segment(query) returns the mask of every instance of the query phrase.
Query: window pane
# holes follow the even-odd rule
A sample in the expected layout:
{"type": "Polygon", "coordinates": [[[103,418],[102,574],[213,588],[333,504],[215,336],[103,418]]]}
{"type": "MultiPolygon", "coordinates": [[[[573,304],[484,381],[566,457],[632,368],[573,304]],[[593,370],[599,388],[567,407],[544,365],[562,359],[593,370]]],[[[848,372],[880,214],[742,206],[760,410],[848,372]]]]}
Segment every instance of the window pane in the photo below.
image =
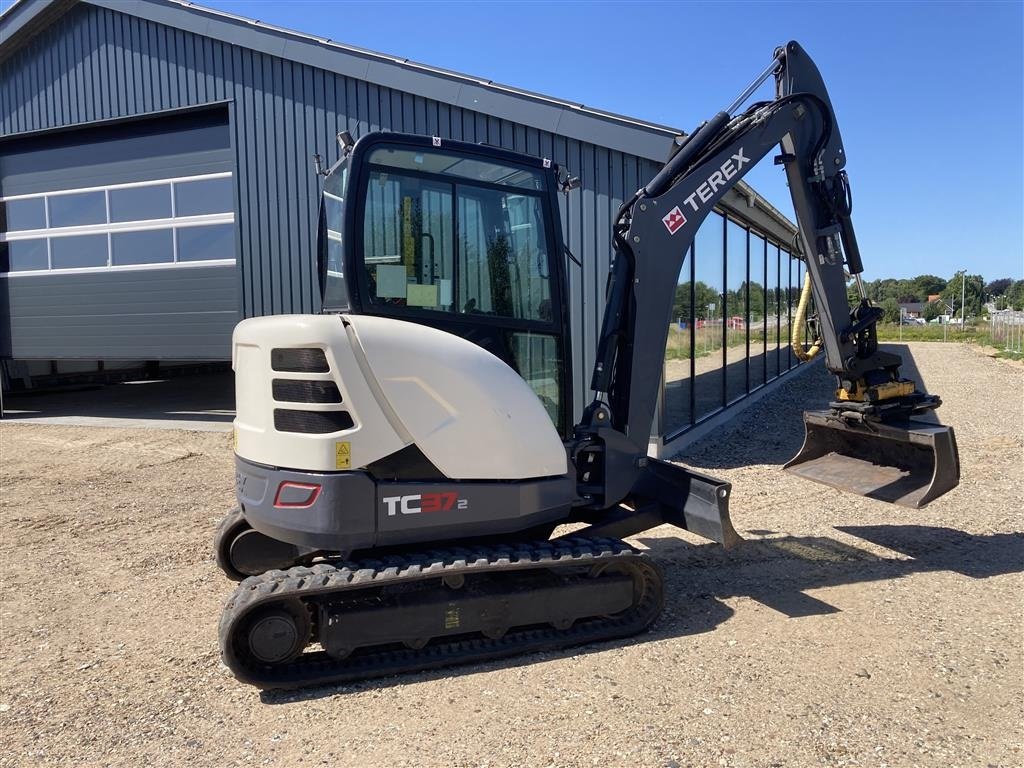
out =
{"type": "Polygon", "coordinates": [[[687,255],[681,267],[676,286],[671,325],[666,343],[664,371],[665,386],[663,422],[663,430],[667,435],[689,426],[691,422],[690,396],[691,388],[691,357],[695,333],[693,292],[695,284],[691,281],[692,249],[687,255]]]}
{"type": "Polygon", "coordinates": [[[744,228],[730,220],[727,224],[726,244],[727,254],[727,281],[725,322],[727,366],[726,371],[727,401],[731,402],[746,394],[747,381],[746,348],[747,325],[746,310],[747,234],[744,228]]]}
{"type": "Polygon", "coordinates": [[[100,191],[60,195],[54,195],[47,198],[50,211],[50,228],[106,223],[106,205],[104,192],[100,191]]]}
{"type": "Polygon", "coordinates": [[[135,221],[167,218],[171,217],[171,204],[170,185],[158,185],[109,190],[110,210],[111,222],[135,221]]]}
{"type": "Polygon", "coordinates": [[[217,213],[229,213],[233,211],[232,190],[232,179],[229,177],[185,182],[178,182],[174,183],[175,205],[175,213],[176,217],[217,213]]]}
{"type": "Polygon", "coordinates": [[[410,177],[375,172],[370,176],[364,220],[364,263],[370,286],[370,299],[375,304],[452,311],[454,299],[452,289],[453,253],[452,191],[449,185],[410,177]]]}
{"type": "Polygon", "coordinates": [[[199,261],[221,259],[235,259],[234,234],[235,227],[234,223],[217,225],[194,227],[183,227],[176,230],[178,257],[178,262],[189,261],[199,261]]]}
{"type": "Polygon", "coordinates": [[[488,314],[534,320],[551,321],[553,316],[550,295],[548,256],[542,209],[539,198],[489,189],[458,186],[459,243],[459,273],[458,302],[463,312],[488,314]]]}
{"type": "Polygon", "coordinates": [[[768,333],[767,348],[767,375],[769,380],[777,376],[779,372],[780,348],[781,337],[780,333],[781,297],[779,287],[779,264],[780,258],[778,245],[769,243],[768,248],[768,268],[766,282],[768,319],[767,320],[768,333]]]}
{"type": "Polygon", "coordinates": [[[383,148],[371,152],[370,162],[374,164],[428,173],[452,175],[465,179],[533,190],[543,190],[543,175],[535,170],[514,167],[432,151],[390,148],[383,148]]]}
{"type": "Polygon", "coordinates": [[[44,270],[48,268],[47,243],[46,238],[41,239],[23,240],[0,244],[0,247],[6,247],[9,269],[11,271],[44,270]]]}
{"type": "Polygon", "coordinates": [[[323,209],[319,247],[323,249],[322,257],[326,260],[322,302],[324,307],[334,309],[348,309],[348,292],[345,280],[344,251],[344,199],[348,170],[347,165],[342,165],[325,179],[322,201],[323,209]]]}
{"type": "Polygon", "coordinates": [[[696,342],[695,346],[696,368],[695,388],[696,416],[698,420],[714,412],[723,406],[723,302],[724,288],[722,280],[725,251],[723,217],[714,211],[702,224],[695,239],[694,252],[696,275],[696,342]]]}
{"type": "Polygon", "coordinates": [[[750,336],[751,358],[750,367],[752,388],[762,385],[765,381],[767,368],[765,346],[767,324],[765,278],[766,243],[763,237],[752,232],[750,246],[750,303],[751,321],[750,336]]]}
{"type": "Polygon", "coordinates": [[[781,257],[787,271],[787,286],[783,310],[785,326],[783,341],[785,348],[785,356],[782,364],[788,368],[796,364],[796,358],[792,351],[791,340],[793,324],[793,316],[795,312],[799,290],[796,286],[798,275],[798,265],[791,257],[789,252],[783,249],[781,253],[781,257]],[[793,295],[796,290],[797,295],[793,295]]]}
{"type": "Polygon", "coordinates": [[[0,231],[7,232],[36,229],[42,229],[46,227],[45,210],[45,201],[43,197],[8,201],[0,204],[0,231]]]}
{"type": "Polygon", "coordinates": [[[112,262],[115,265],[123,265],[157,263],[167,263],[173,261],[173,237],[171,229],[163,229],[134,232],[123,232],[111,234],[112,262]]]}
{"type": "Polygon", "coordinates": [[[108,261],[108,250],[107,235],[101,234],[50,238],[52,265],[55,269],[102,266],[106,266],[108,261]]]}
{"type": "Polygon", "coordinates": [[[511,334],[511,343],[512,351],[518,373],[534,390],[557,429],[562,429],[561,397],[561,372],[563,367],[557,338],[547,335],[521,332],[511,334]]]}

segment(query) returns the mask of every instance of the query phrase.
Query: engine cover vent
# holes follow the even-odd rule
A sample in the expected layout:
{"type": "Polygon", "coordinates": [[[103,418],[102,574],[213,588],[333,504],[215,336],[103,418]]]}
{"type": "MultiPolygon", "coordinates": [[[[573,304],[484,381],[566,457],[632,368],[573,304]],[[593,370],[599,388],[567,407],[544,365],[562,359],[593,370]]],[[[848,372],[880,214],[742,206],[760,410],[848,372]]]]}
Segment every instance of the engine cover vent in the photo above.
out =
{"type": "Polygon", "coordinates": [[[272,390],[273,400],[281,402],[312,403],[342,403],[342,397],[335,383],[328,381],[306,381],[282,379],[272,379],[272,390]]]}
{"type": "Polygon", "coordinates": [[[274,371],[285,372],[324,373],[330,371],[329,366],[323,349],[313,348],[276,348],[271,350],[271,366],[274,371]]]}
{"type": "Polygon", "coordinates": [[[280,432],[287,432],[313,434],[325,434],[352,428],[354,423],[348,411],[308,411],[284,409],[274,409],[274,425],[276,430],[280,432]]]}

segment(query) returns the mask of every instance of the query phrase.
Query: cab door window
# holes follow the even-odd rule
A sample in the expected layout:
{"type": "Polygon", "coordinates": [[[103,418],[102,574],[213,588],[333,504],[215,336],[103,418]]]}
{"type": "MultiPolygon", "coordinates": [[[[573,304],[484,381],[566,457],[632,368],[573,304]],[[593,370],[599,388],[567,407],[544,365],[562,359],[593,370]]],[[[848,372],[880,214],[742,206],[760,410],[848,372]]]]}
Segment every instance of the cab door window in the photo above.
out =
{"type": "Polygon", "coordinates": [[[507,191],[458,185],[458,290],[463,312],[547,322],[553,320],[548,269],[548,257],[540,197],[507,191]]]}
{"type": "Polygon", "coordinates": [[[453,311],[454,244],[453,225],[453,193],[451,185],[411,176],[374,171],[370,175],[367,193],[364,232],[364,266],[368,278],[370,303],[437,311],[453,311]]]}
{"type": "Polygon", "coordinates": [[[567,429],[566,405],[563,401],[563,344],[554,325],[559,318],[552,303],[551,258],[544,202],[546,192],[541,172],[437,152],[387,147],[373,151],[368,159],[363,220],[363,277],[369,304],[378,312],[392,313],[398,317],[438,313],[426,322],[480,341],[500,329],[501,342],[488,348],[515,369],[534,390],[559,430],[567,429]]]}

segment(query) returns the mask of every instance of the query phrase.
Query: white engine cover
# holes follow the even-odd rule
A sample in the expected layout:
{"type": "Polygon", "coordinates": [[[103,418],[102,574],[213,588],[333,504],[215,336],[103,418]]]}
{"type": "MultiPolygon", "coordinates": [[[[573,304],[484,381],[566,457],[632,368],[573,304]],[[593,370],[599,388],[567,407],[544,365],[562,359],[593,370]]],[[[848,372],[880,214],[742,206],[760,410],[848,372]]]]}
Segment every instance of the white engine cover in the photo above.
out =
{"type": "Polygon", "coordinates": [[[413,443],[447,478],[470,480],[507,480],[554,476],[567,473],[565,449],[544,407],[528,384],[501,360],[466,339],[432,328],[399,320],[370,316],[305,315],[254,318],[241,322],[234,331],[234,367],[236,374],[236,453],[249,461],[293,469],[321,471],[364,467],[413,443]],[[273,412],[281,408],[311,411],[346,410],[354,422],[351,428],[325,435],[276,431],[273,412]],[[273,400],[271,379],[333,380],[342,394],[342,404],[283,403],[273,400]],[[325,373],[274,372],[271,368],[271,350],[285,348],[323,348],[331,371],[325,373]],[[347,468],[338,463],[341,449],[350,457],[347,468]]]}

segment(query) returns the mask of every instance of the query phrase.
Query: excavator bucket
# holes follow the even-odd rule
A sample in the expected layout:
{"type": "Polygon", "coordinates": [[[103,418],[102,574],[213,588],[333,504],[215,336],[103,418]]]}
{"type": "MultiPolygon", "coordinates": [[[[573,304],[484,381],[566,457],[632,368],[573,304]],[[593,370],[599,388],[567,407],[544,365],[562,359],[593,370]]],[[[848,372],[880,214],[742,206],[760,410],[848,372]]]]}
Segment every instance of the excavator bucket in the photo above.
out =
{"type": "Polygon", "coordinates": [[[870,422],[851,422],[824,410],[804,413],[805,440],[799,453],[783,467],[792,474],[867,497],[918,509],[955,487],[959,481],[959,459],[954,433],[950,427],[914,420],[898,425],[870,422]]]}

